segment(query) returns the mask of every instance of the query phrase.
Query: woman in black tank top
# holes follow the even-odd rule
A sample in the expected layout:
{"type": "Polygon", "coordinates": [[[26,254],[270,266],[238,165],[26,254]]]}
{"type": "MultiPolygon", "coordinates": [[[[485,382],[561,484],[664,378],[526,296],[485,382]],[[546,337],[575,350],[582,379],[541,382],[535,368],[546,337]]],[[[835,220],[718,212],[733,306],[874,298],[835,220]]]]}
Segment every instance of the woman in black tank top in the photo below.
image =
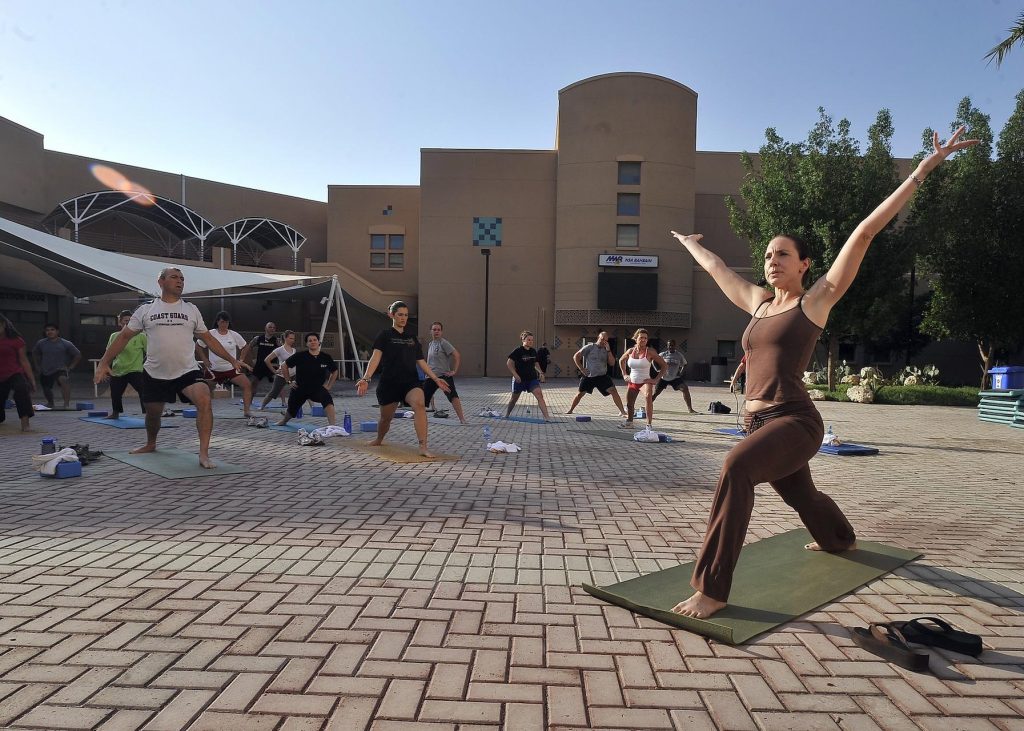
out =
{"type": "Polygon", "coordinates": [[[798,377],[831,310],[852,283],[874,236],[888,225],[930,173],[952,153],[977,144],[978,140],[957,140],[964,131],[961,126],[944,145],[933,135],[934,153],[920,162],[915,171],[853,231],[827,273],[805,291],[804,278],[810,266],[809,250],[796,236],[776,236],[768,245],[764,262],[764,277],[775,292],[774,298],[733,271],[717,256],[701,245],[702,234],[684,235],[671,232],[712,277],[730,301],[753,316],[742,340],[747,354],[746,437],[726,456],[712,505],[707,533],[690,584],[697,591],[676,605],[672,611],[690,617],[707,618],[726,606],[736,565],[752,513],[755,485],[768,481],[788,505],[794,508],[815,540],[806,549],[839,552],[857,547],[854,530],[834,501],[814,487],[808,464],[821,445],[823,424],[798,377]]]}

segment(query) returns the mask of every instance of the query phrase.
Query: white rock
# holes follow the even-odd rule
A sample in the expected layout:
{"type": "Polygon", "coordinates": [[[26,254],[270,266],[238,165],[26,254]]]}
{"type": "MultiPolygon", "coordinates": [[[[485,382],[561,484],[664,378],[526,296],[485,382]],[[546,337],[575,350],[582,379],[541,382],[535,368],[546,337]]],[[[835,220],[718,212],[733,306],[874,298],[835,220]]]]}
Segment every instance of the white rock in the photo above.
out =
{"type": "Polygon", "coordinates": [[[808,391],[808,395],[812,401],[824,401],[826,398],[826,394],[822,391],[818,389],[813,389],[808,391]]]}
{"type": "Polygon", "coordinates": [[[914,386],[919,385],[919,378],[915,375],[910,375],[903,380],[903,385],[908,386],[914,386]]]}
{"type": "Polygon", "coordinates": [[[845,384],[858,385],[861,383],[861,377],[855,374],[851,374],[842,378],[840,382],[845,384]]]}
{"type": "Polygon", "coordinates": [[[858,385],[852,386],[847,390],[846,395],[849,401],[860,403],[873,403],[875,394],[873,390],[865,386],[858,385]]]}

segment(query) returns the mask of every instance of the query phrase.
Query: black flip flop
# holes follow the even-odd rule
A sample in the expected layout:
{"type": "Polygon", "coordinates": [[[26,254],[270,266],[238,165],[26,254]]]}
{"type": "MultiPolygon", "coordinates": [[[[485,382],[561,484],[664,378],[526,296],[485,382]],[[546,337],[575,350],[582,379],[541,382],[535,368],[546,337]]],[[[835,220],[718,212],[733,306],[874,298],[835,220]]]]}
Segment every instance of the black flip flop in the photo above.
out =
{"type": "Polygon", "coordinates": [[[851,636],[855,644],[863,649],[888,661],[910,670],[917,671],[928,671],[929,655],[925,652],[919,652],[910,648],[901,632],[891,624],[885,623],[872,623],[868,628],[860,627],[851,629],[851,636]]]}
{"type": "Polygon", "coordinates": [[[921,617],[906,621],[898,621],[890,624],[900,632],[908,642],[952,651],[977,657],[983,651],[982,638],[978,635],[957,629],[943,619],[936,617],[921,617]]]}

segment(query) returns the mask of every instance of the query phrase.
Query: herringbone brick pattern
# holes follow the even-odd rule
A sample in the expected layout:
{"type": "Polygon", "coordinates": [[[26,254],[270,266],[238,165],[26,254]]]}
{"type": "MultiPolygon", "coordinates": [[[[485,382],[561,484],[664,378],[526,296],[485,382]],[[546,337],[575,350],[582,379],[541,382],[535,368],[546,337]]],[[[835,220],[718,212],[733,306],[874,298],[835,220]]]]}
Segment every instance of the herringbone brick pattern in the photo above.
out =
{"type": "MultiPolygon", "coordinates": [[[[678,393],[660,397],[656,425],[677,437],[673,444],[640,445],[571,430],[576,424],[535,425],[474,418],[468,428],[432,420],[431,447],[462,456],[458,462],[394,465],[336,443],[320,448],[299,447],[291,434],[247,428],[242,420],[217,420],[213,456],[254,470],[222,479],[166,480],[107,459],[87,467],[81,480],[44,481],[29,470],[39,437],[0,436],[0,727],[23,729],[682,729],[1024,729],[1024,492],[1024,432],[977,421],[971,409],[821,404],[821,412],[840,436],[884,450],[874,458],[816,458],[811,465],[818,484],[837,499],[864,538],[924,550],[926,558],[742,647],[723,646],[599,602],[577,588],[580,582],[609,583],[692,559],[701,539],[714,482],[731,439],[711,432],[735,417],[685,414],[678,393]],[[935,652],[931,674],[915,674],[882,662],[853,645],[846,628],[873,621],[936,614],[986,638],[981,659],[935,652]],[[485,422],[498,438],[524,446],[519,455],[492,456],[481,448],[485,422]]],[[[143,434],[78,423],[74,414],[50,413],[34,418],[37,430],[105,450],[132,447],[143,434]]],[[[767,486],[759,487],[750,540],[798,527],[798,519],[767,486]]],[[[468,413],[504,403],[504,380],[463,380],[458,384],[468,413]]],[[[596,415],[590,429],[612,429],[612,405],[595,396],[585,398],[578,412],[596,415]]],[[[195,429],[189,423],[161,433],[161,445],[195,449],[195,429]]],[[[545,388],[555,411],[564,411],[575,391],[573,382],[545,388]]],[[[343,399],[356,421],[373,416],[369,400],[343,399]]],[[[722,389],[696,388],[695,404],[732,399],[722,389]]],[[[413,445],[412,423],[404,420],[391,431],[393,441],[413,445]]]]}

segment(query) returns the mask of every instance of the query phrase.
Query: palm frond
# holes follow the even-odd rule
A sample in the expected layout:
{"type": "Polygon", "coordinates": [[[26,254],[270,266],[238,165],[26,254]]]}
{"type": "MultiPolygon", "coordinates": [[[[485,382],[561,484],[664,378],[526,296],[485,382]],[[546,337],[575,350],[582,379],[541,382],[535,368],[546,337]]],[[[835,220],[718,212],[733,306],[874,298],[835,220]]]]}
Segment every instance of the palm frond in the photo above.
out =
{"type": "Polygon", "coordinates": [[[1024,42],[1024,14],[1021,14],[1016,23],[1010,28],[1008,37],[993,48],[989,52],[985,57],[989,62],[995,60],[998,68],[1013,47],[1018,44],[1024,42]]]}

